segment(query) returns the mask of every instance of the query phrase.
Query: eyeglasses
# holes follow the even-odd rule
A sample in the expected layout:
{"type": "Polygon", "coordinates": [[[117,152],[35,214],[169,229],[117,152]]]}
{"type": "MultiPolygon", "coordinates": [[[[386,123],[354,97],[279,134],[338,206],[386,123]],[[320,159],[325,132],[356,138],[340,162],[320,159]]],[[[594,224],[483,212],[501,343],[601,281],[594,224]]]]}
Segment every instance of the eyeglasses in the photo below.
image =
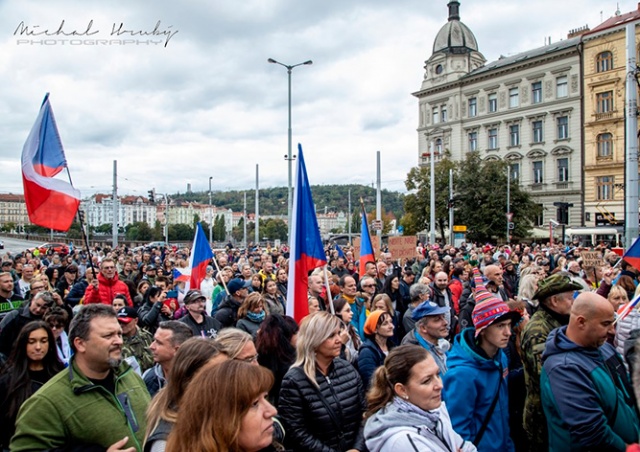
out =
{"type": "Polygon", "coordinates": [[[51,324],[49,325],[52,330],[57,329],[63,329],[64,327],[63,325],[59,324],[51,324]]]}
{"type": "Polygon", "coordinates": [[[375,287],[375,285],[373,284],[366,284],[368,285],[363,285],[360,287],[364,288],[368,288],[375,287]]]}
{"type": "Polygon", "coordinates": [[[242,361],[248,363],[252,363],[257,361],[259,357],[259,354],[256,354],[256,355],[241,359],[237,359],[240,361],[242,361]]]}
{"type": "Polygon", "coordinates": [[[30,290],[33,292],[35,290],[43,290],[44,288],[44,286],[31,286],[30,290]]]}

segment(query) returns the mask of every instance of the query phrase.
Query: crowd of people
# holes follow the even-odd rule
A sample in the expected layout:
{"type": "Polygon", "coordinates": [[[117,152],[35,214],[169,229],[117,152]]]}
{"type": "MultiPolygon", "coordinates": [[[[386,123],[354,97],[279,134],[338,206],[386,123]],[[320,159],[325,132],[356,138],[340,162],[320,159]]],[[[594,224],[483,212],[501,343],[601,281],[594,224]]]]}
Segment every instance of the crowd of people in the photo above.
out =
{"type": "Polygon", "coordinates": [[[215,254],[199,287],[185,287],[189,249],[165,248],[75,250],[67,256],[4,253],[0,275],[0,407],[0,449],[15,451],[355,451],[624,451],[640,441],[640,424],[633,375],[640,372],[635,362],[635,343],[640,334],[640,311],[629,304],[640,294],[639,271],[603,246],[601,262],[584,261],[580,248],[557,245],[464,245],[460,247],[417,244],[415,258],[399,260],[386,251],[360,268],[352,247],[326,248],[328,265],[308,275],[308,314],[298,324],[287,310],[288,254],[286,248],[226,249],[215,254]]]}

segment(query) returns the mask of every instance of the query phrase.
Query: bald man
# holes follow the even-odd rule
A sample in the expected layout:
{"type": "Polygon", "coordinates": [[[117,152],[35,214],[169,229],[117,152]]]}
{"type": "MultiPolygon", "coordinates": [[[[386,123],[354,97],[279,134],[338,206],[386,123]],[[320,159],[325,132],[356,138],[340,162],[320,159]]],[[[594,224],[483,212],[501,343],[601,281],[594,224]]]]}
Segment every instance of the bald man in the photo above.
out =
{"type": "Polygon", "coordinates": [[[488,290],[493,291],[496,296],[502,300],[506,302],[509,298],[504,288],[503,281],[503,270],[501,266],[491,264],[493,265],[487,265],[484,269],[484,276],[490,281],[494,283],[495,288],[493,290],[488,286],[488,290]]]}
{"type": "Polygon", "coordinates": [[[608,336],[615,334],[615,315],[612,305],[604,298],[594,293],[586,292],[579,295],[573,304],[568,325],[557,329],[550,333],[543,356],[543,369],[541,375],[541,388],[542,402],[548,425],[550,451],[583,451],[592,450],[625,451],[628,444],[636,443],[640,436],[640,424],[634,405],[631,386],[624,365],[612,346],[606,342],[608,336]]]}

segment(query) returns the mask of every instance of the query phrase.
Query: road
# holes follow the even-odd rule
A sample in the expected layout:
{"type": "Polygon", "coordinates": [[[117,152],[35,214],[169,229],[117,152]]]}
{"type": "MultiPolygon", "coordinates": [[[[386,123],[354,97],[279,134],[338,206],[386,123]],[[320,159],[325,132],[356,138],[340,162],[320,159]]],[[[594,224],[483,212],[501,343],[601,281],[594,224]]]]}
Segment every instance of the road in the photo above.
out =
{"type": "Polygon", "coordinates": [[[5,256],[7,252],[11,253],[13,255],[24,251],[25,249],[37,246],[41,244],[41,242],[28,241],[22,239],[12,238],[0,236],[0,240],[4,242],[4,250],[0,250],[0,256],[5,256]]]}

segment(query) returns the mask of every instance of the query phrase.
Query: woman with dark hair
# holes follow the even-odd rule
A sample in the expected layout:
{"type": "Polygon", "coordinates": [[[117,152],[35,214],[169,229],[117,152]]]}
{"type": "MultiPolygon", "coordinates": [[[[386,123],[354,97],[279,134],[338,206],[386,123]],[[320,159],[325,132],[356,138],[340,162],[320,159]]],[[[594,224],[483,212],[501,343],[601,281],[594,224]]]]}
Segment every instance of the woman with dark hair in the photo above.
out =
{"type": "Polygon", "coordinates": [[[386,356],[394,346],[393,339],[394,328],[392,316],[384,310],[376,310],[371,313],[367,319],[364,327],[365,339],[359,351],[358,358],[358,368],[365,388],[369,387],[371,378],[376,369],[382,365],[386,356]]]}
{"type": "Polygon", "coordinates": [[[400,314],[402,314],[406,308],[403,304],[402,296],[399,289],[400,285],[400,280],[398,275],[392,275],[386,278],[385,283],[383,287],[383,293],[389,296],[394,311],[400,314]]]}
{"type": "Polygon", "coordinates": [[[344,325],[341,320],[327,312],[318,312],[309,316],[301,325],[296,347],[297,353],[296,360],[283,379],[280,394],[279,408],[280,418],[286,430],[285,447],[298,451],[366,451],[361,428],[362,416],[365,406],[362,383],[358,374],[351,364],[339,357],[342,344],[340,333],[344,325]]]}
{"type": "Polygon", "coordinates": [[[256,337],[256,348],[258,355],[258,363],[262,366],[272,371],[274,375],[274,384],[272,388],[269,392],[269,399],[274,406],[278,406],[281,383],[283,378],[295,360],[296,356],[296,352],[295,348],[299,329],[294,319],[290,317],[277,315],[268,315],[262,323],[256,337]]]}
{"type": "Polygon", "coordinates": [[[134,306],[139,309],[142,304],[143,304],[144,299],[144,295],[149,288],[150,286],[149,281],[145,280],[141,280],[137,285],[137,293],[133,299],[134,306]]]}
{"type": "Polygon", "coordinates": [[[160,322],[165,321],[172,320],[173,318],[171,309],[164,302],[166,298],[166,292],[161,288],[156,285],[152,286],[145,292],[142,306],[138,309],[139,320],[139,324],[153,334],[156,330],[160,322]]]}
{"type": "Polygon", "coordinates": [[[357,366],[358,351],[361,346],[362,342],[356,329],[351,322],[354,314],[348,302],[345,298],[340,297],[333,301],[334,308],[336,315],[343,323],[345,327],[341,332],[341,338],[343,345],[341,352],[341,357],[347,360],[357,366]]]}
{"type": "Polygon", "coordinates": [[[44,321],[33,321],[25,325],[20,332],[6,366],[0,379],[0,407],[2,419],[0,423],[0,447],[8,451],[11,438],[15,431],[15,424],[18,412],[22,404],[43,385],[64,368],[58,358],[54,344],[55,339],[52,331],[44,321]]]}
{"type": "Polygon", "coordinates": [[[371,388],[367,396],[368,406],[364,431],[366,444],[371,452],[416,451],[453,452],[451,451],[472,452],[477,450],[471,442],[465,441],[454,430],[447,410],[442,398],[442,384],[438,366],[429,352],[421,346],[413,345],[403,345],[391,351],[381,367],[377,369],[374,375],[371,388]]]}
{"type": "Polygon", "coordinates": [[[60,272],[58,267],[48,267],[45,271],[45,275],[46,275],[49,281],[50,290],[53,290],[56,286],[58,282],[59,278],[60,272]]]}
{"type": "Polygon", "coordinates": [[[229,360],[197,374],[187,388],[183,397],[178,418],[168,438],[166,452],[216,452],[274,450],[272,446],[275,426],[274,417],[278,412],[267,400],[267,393],[273,382],[273,375],[267,369],[236,360],[229,360]]]}
{"type": "Polygon", "coordinates": [[[59,359],[66,368],[73,353],[70,346],[68,336],[66,331],[69,323],[69,315],[67,311],[55,305],[44,317],[44,320],[51,329],[54,335],[55,347],[59,359]]]}
{"type": "Polygon", "coordinates": [[[286,268],[279,268],[276,274],[277,285],[278,291],[286,301],[287,296],[288,286],[288,276],[286,268]]]}
{"type": "Polygon", "coordinates": [[[201,368],[214,365],[227,359],[226,355],[220,353],[213,341],[204,339],[200,337],[194,337],[184,342],[175,354],[171,371],[171,377],[165,387],[160,390],[147,409],[147,435],[144,446],[144,452],[163,452],[166,445],[166,440],[177,419],[182,398],[189,383],[201,368]]]}
{"type": "Polygon", "coordinates": [[[264,283],[262,295],[266,304],[268,310],[270,314],[274,314],[285,315],[285,309],[286,301],[283,296],[279,293],[276,281],[270,279],[266,279],[264,283]]]}

